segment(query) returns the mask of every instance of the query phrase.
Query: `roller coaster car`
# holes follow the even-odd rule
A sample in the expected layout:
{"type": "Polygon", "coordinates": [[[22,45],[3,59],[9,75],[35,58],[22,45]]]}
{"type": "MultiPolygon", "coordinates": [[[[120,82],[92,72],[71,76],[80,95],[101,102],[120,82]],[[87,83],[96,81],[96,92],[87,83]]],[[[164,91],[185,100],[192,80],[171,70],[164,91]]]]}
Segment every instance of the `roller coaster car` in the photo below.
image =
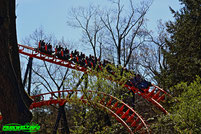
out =
{"type": "Polygon", "coordinates": [[[54,55],[56,56],[60,59],[64,59],[64,53],[62,48],[61,50],[57,50],[57,53],[54,55]]]}
{"type": "MultiPolygon", "coordinates": [[[[59,45],[60,46],[56,46],[54,55],[61,59],[66,60],[68,60],[85,67],[94,68],[94,70],[96,66],[98,61],[99,61],[99,66],[98,64],[97,71],[100,70],[98,69],[102,70],[102,67],[106,68],[107,72],[113,75],[115,75],[114,72],[114,70],[109,66],[113,64],[107,60],[104,60],[103,64],[101,64],[100,60],[96,58],[90,54],[89,57],[85,56],[82,52],[81,55],[78,50],[71,51],[71,55],[70,56],[69,51],[66,47],[65,50],[59,45]]],[[[137,88],[143,93],[145,89],[149,88],[151,85],[151,83],[143,79],[142,79],[140,75],[135,75],[137,76],[127,81],[126,84],[130,86],[135,86],[133,87],[137,88]]],[[[47,54],[53,55],[52,46],[51,46],[49,42],[49,44],[45,44],[45,42],[44,41],[40,41],[38,50],[47,54]]],[[[122,68],[121,74],[124,72],[128,73],[129,72],[133,73],[132,72],[128,70],[124,67],[125,68],[122,68]]],[[[117,68],[119,68],[118,65],[117,68]]]]}
{"type": "MultiPolygon", "coordinates": [[[[166,95],[170,96],[168,93],[159,87],[153,84],[153,85],[150,83],[146,84],[148,85],[148,88],[147,88],[140,92],[146,92],[140,94],[138,88],[137,88],[133,86],[131,81],[129,79],[124,86],[128,88],[128,90],[135,92],[133,93],[138,93],[138,95],[142,95],[144,99],[145,99],[150,102],[157,107],[166,114],[168,114],[168,113],[163,107],[160,103],[161,101],[162,103],[165,99],[166,95]],[[151,86],[152,86],[151,91],[149,91],[149,87],[151,86]]],[[[54,59],[55,58],[46,58],[50,55],[45,56],[41,56],[40,54],[41,46],[38,48],[37,49],[39,52],[39,54],[35,54],[34,52],[35,50],[31,47],[26,46],[18,44],[19,48],[19,53],[35,58],[40,59],[44,61],[51,62],[51,63],[60,65],[66,67],[78,70],[83,72],[87,71],[87,67],[91,66],[92,65],[87,63],[91,63],[87,60],[87,56],[86,58],[83,58],[83,62],[85,63],[86,67],[85,69],[79,68],[75,68],[72,66],[59,61],[54,59]],[[27,50],[32,50],[30,51],[25,51],[27,50]],[[39,49],[40,47],[40,51],[39,49]]],[[[115,78],[116,72],[113,71],[114,74],[112,75],[115,77],[106,76],[107,79],[113,81],[118,82],[117,78],[116,80],[115,78]]],[[[99,62],[99,67],[102,68],[103,68],[103,66],[101,62],[99,62]]],[[[52,55],[56,57],[55,55],[57,54],[57,49],[52,55]]],[[[141,86],[144,88],[143,81],[140,86],[141,86]]],[[[135,125],[135,124],[136,121],[132,123],[131,126],[135,125]]],[[[140,124],[136,129],[142,126],[140,124]]],[[[127,71],[126,67],[123,71],[127,71]]],[[[121,82],[120,80],[120,84],[125,84],[121,82]]],[[[43,52],[44,50],[44,46],[42,50],[43,52]]],[[[72,54],[70,58],[74,58],[72,56],[72,54]]],[[[59,102],[56,102],[52,104],[55,104],[59,102]]],[[[81,61],[80,57],[79,60],[80,61],[81,61]]],[[[106,65],[104,62],[104,66],[106,65]]],[[[41,105],[40,103],[39,107],[41,105]]],[[[116,112],[119,113],[119,112],[120,111],[116,112]]],[[[53,101],[52,99],[51,102],[53,101]]],[[[130,72],[129,70],[128,72],[130,72]]],[[[129,111],[128,112],[129,114],[129,111]]]]}
{"type": "Polygon", "coordinates": [[[52,45],[50,43],[46,44],[43,40],[40,40],[38,46],[39,47],[34,50],[37,50],[46,54],[52,55],[53,51],[52,50],[52,45]]]}
{"type": "Polygon", "coordinates": [[[142,78],[141,77],[138,73],[136,76],[135,74],[135,77],[131,79],[130,80],[130,81],[132,85],[133,86],[137,88],[142,92],[144,92],[145,89],[147,89],[152,85],[151,82],[149,82],[147,81],[142,78]]]}

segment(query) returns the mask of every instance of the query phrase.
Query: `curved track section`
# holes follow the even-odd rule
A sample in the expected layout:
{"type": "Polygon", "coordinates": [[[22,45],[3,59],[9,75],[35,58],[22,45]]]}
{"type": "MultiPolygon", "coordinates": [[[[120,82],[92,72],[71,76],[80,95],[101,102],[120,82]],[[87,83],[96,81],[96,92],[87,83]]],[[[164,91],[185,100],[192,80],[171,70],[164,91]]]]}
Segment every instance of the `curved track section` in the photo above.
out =
{"type": "Polygon", "coordinates": [[[102,92],[100,92],[89,90],[84,91],[80,90],[67,90],[63,91],[59,91],[41,94],[40,95],[32,96],[32,97],[34,101],[31,105],[30,108],[31,109],[38,107],[47,106],[53,104],[58,104],[61,106],[65,104],[66,102],[70,102],[73,100],[68,97],[70,96],[79,100],[83,103],[96,107],[100,107],[104,109],[114,116],[118,122],[119,121],[124,127],[126,127],[128,131],[132,134],[135,132],[146,133],[150,133],[146,124],[142,117],[133,109],[122,101],[115,97],[102,92]],[[59,96],[63,96],[59,98],[55,98],[56,94],[59,96]]]}
{"type": "MultiPolygon", "coordinates": [[[[59,65],[73,69],[75,69],[79,71],[85,72],[90,71],[89,68],[82,67],[72,63],[73,62],[62,60],[54,56],[50,55],[40,52],[33,48],[28,46],[20,45],[19,43],[19,53],[35,58],[45,61],[55,64],[59,65]]],[[[152,85],[149,89],[145,89],[145,92],[143,93],[141,92],[136,88],[132,86],[126,85],[124,86],[126,87],[130,90],[131,90],[139,95],[140,95],[147,100],[157,107],[163,112],[166,114],[168,114],[168,112],[163,107],[160,103],[164,101],[165,100],[165,96],[169,96],[167,92],[160,88],[152,84],[152,85]]],[[[113,77],[106,77],[109,79],[115,81],[111,78],[113,77]]]]}

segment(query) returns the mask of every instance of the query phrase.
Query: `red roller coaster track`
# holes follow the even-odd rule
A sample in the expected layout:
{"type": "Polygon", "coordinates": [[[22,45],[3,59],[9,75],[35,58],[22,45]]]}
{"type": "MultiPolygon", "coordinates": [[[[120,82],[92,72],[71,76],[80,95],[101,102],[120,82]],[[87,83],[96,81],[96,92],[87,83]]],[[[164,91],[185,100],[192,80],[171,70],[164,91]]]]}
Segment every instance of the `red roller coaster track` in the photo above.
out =
{"type": "Polygon", "coordinates": [[[133,109],[122,101],[115,97],[102,92],[99,92],[91,90],[82,91],[80,90],[67,90],[63,91],[59,91],[41,94],[40,95],[32,96],[34,102],[31,104],[30,109],[43,106],[47,106],[51,104],[58,104],[61,106],[65,104],[66,102],[70,102],[70,99],[67,97],[74,91],[74,95],[83,103],[100,107],[104,109],[113,115],[123,126],[127,128],[128,131],[132,134],[137,131],[143,133],[150,133],[146,124],[142,117],[133,109]],[[66,93],[65,95],[60,98],[54,98],[55,94],[61,94],[59,95],[60,97],[62,93],[66,93]],[[37,98],[38,97],[42,98],[42,100],[38,102],[36,102],[37,98]]]}
{"type": "MultiPolygon", "coordinates": [[[[129,106],[122,101],[110,95],[106,94],[102,92],[98,92],[89,90],[86,91],[89,97],[87,99],[85,94],[80,95],[80,98],[81,102],[88,104],[95,104],[98,106],[103,108],[110,112],[117,120],[118,121],[125,126],[130,133],[136,132],[137,131],[141,133],[149,133],[148,127],[147,126],[145,122],[140,115],[129,106]],[[98,100],[96,103],[93,102],[94,99],[89,94],[93,94],[91,93],[96,93],[99,99],[98,100]]],[[[35,58],[55,64],[59,65],[80,71],[87,73],[87,71],[91,71],[89,69],[72,63],[73,62],[63,60],[51,55],[50,55],[40,52],[33,48],[28,46],[20,45],[21,44],[18,45],[19,49],[19,53],[35,58]]],[[[165,96],[167,95],[169,96],[167,92],[157,86],[153,84],[152,83],[152,87],[148,89],[146,89],[144,93],[141,93],[137,88],[127,85],[124,86],[131,90],[144,98],[150,102],[157,107],[166,114],[168,114],[168,113],[163,107],[160,103],[161,102],[165,100],[165,96]]],[[[36,107],[40,107],[45,105],[47,106],[51,104],[56,104],[63,105],[70,100],[66,97],[60,98],[53,98],[55,93],[59,94],[63,92],[68,94],[74,91],[76,95],[78,92],[83,93],[79,90],[64,90],[66,91],[53,92],[42,94],[36,96],[32,96],[33,100],[35,101],[31,104],[30,109],[32,109],[36,107]],[[36,97],[42,97],[42,101],[36,102],[36,97]],[[47,95],[51,96],[50,99],[45,99],[47,95]]],[[[109,79],[115,81],[110,77],[106,77],[109,79]]],[[[2,119],[1,115],[0,117],[0,121],[2,119]]]]}
{"type": "MultiPolygon", "coordinates": [[[[58,91],[41,94],[35,96],[31,96],[32,100],[33,98],[33,103],[31,104],[29,109],[38,108],[38,107],[47,106],[54,104],[54,105],[58,104],[61,106],[65,104],[66,102],[70,102],[73,100],[69,98],[69,95],[73,93],[73,98],[77,97],[75,98],[81,101],[79,102],[93,106],[97,106],[104,109],[117,119],[116,120],[122,124],[128,131],[130,134],[134,134],[135,132],[144,133],[150,133],[148,127],[142,117],[133,109],[122,101],[115,97],[111,95],[109,95],[103,92],[99,92],[91,90],[81,91],[83,90],[65,90],[63,91],[58,91]],[[57,96],[61,96],[63,97],[57,98],[56,99],[56,94],[60,94],[57,96]],[[65,94],[65,96],[61,95],[65,94]]],[[[1,115],[0,118],[2,119],[1,115]]]]}
{"type": "MultiPolygon", "coordinates": [[[[58,58],[54,56],[43,53],[42,53],[31,47],[22,45],[19,44],[19,53],[35,58],[52,63],[62,66],[67,67],[73,69],[75,69],[79,71],[86,72],[88,71],[87,68],[80,66],[77,65],[72,63],[73,62],[63,60],[58,58]]],[[[127,85],[124,86],[128,88],[128,89],[134,91],[132,92],[136,93],[144,98],[150,102],[157,107],[166,114],[168,114],[168,113],[163,107],[160,103],[161,102],[165,100],[165,96],[169,94],[168,93],[164,91],[164,90],[153,84],[152,83],[152,87],[150,89],[146,89],[144,93],[141,93],[137,88],[127,85]]],[[[113,77],[109,77],[110,81],[112,78],[113,77]]]]}

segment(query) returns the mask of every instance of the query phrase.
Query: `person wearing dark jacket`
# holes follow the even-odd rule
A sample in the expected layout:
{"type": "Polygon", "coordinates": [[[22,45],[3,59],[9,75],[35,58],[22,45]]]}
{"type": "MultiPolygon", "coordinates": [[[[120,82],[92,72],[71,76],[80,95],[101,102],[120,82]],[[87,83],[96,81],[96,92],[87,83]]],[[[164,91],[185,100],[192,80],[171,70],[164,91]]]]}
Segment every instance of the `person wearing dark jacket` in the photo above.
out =
{"type": "Polygon", "coordinates": [[[147,80],[142,80],[142,81],[138,86],[139,89],[146,89],[152,85],[151,82],[145,81],[147,80]]]}

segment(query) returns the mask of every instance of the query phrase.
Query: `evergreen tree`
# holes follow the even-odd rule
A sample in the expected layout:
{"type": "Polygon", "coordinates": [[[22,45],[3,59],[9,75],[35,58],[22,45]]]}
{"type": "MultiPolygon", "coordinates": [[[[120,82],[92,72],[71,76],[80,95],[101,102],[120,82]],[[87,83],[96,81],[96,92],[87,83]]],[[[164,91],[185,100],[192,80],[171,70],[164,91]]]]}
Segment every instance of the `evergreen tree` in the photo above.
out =
{"type": "MultiPolygon", "coordinates": [[[[162,74],[165,79],[166,88],[169,87],[173,86],[181,82],[182,81],[190,83],[194,80],[196,75],[200,76],[201,72],[201,47],[200,49],[201,43],[201,0],[180,0],[180,2],[185,6],[178,11],[174,11],[171,7],[170,9],[174,16],[175,20],[174,22],[171,21],[167,23],[167,30],[170,35],[170,38],[166,40],[167,50],[163,51],[164,57],[166,60],[168,67],[168,69],[162,70],[162,74]]],[[[178,94],[178,91],[174,93],[178,94]]]]}

